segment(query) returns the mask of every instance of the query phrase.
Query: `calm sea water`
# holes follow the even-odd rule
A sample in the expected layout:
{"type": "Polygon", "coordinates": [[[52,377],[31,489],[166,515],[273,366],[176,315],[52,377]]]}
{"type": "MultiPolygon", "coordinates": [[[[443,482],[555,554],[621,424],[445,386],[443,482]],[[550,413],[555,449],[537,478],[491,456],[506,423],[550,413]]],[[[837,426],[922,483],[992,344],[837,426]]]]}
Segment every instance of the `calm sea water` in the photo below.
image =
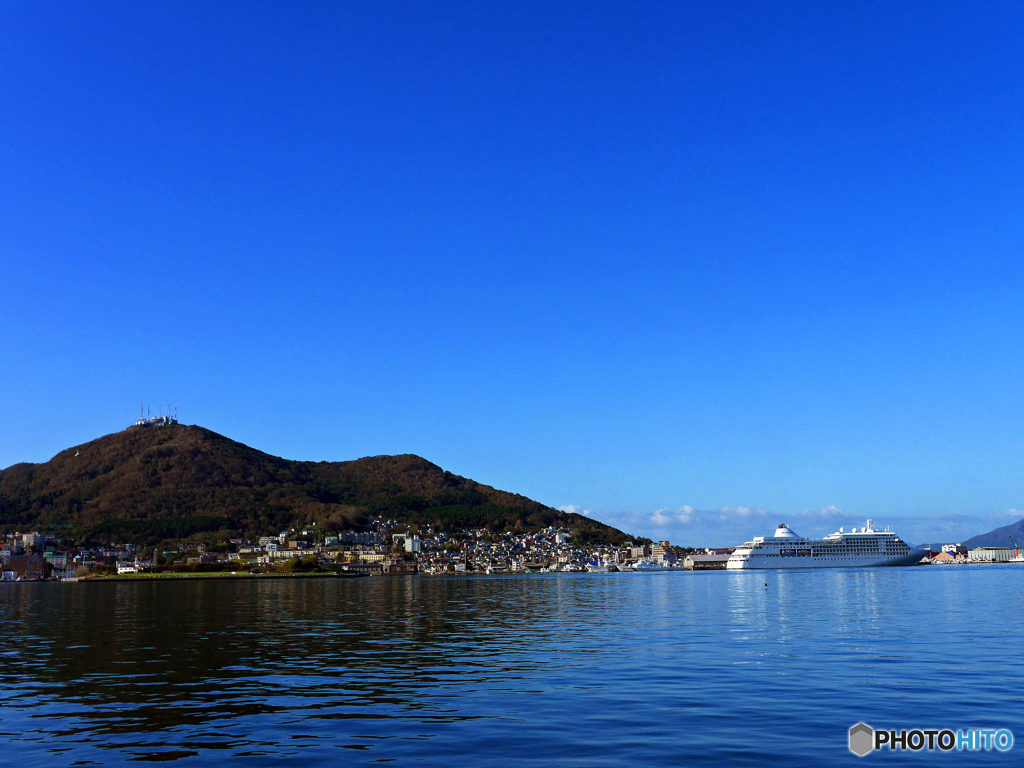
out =
{"type": "Polygon", "coordinates": [[[239,582],[0,585],[0,763],[7,765],[114,765],[134,761],[176,761],[181,765],[342,765],[383,762],[447,766],[804,765],[864,764],[846,750],[847,728],[861,719],[877,727],[1007,727],[1019,743],[1008,753],[873,754],[864,759],[884,763],[1024,765],[1024,567],[1014,566],[936,567],[765,572],[659,573],[239,582]]]}

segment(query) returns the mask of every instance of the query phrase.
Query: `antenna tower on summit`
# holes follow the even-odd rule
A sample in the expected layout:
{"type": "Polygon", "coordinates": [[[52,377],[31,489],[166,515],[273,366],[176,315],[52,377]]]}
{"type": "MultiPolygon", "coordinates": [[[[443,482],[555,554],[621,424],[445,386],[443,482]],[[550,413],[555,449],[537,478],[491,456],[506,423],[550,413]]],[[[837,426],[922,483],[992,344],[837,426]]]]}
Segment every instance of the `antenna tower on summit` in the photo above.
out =
{"type": "Polygon", "coordinates": [[[151,407],[147,405],[140,406],[140,417],[134,426],[143,427],[168,426],[178,425],[177,414],[177,404],[173,405],[173,416],[171,415],[172,409],[172,405],[168,404],[168,412],[165,416],[162,412],[162,403],[158,408],[158,417],[151,417],[151,407]]]}

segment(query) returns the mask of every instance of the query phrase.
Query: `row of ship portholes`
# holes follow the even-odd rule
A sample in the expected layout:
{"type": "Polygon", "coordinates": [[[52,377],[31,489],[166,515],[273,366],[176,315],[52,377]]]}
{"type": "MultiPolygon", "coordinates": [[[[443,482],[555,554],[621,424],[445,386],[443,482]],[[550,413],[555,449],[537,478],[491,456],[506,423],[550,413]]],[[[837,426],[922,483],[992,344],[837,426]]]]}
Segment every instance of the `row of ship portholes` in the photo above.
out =
{"type": "MultiPolygon", "coordinates": [[[[830,556],[829,554],[818,553],[813,555],[814,557],[830,559],[842,559],[859,556],[868,556],[880,554],[883,555],[888,553],[880,552],[853,552],[845,555],[834,554],[830,556]]],[[[775,557],[805,557],[812,556],[811,553],[782,553],[776,554],[768,553],[764,553],[760,556],[775,557]]]]}

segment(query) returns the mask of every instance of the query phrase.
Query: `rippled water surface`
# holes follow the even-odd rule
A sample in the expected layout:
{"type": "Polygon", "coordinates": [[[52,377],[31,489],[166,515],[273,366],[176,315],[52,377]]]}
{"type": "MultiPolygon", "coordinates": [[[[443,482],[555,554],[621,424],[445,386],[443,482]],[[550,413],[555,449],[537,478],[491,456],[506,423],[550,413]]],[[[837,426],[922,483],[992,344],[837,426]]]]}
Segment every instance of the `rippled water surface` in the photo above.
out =
{"type": "Polygon", "coordinates": [[[413,577],[319,580],[0,585],[0,764],[21,766],[176,761],[184,765],[313,765],[385,762],[450,766],[863,764],[846,749],[847,728],[861,719],[877,727],[1007,727],[1019,742],[1009,753],[874,754],[871,761],[1024,765],[1024,566],[932,567],[781,572],[605,574],[445,578],[413,577]]]}

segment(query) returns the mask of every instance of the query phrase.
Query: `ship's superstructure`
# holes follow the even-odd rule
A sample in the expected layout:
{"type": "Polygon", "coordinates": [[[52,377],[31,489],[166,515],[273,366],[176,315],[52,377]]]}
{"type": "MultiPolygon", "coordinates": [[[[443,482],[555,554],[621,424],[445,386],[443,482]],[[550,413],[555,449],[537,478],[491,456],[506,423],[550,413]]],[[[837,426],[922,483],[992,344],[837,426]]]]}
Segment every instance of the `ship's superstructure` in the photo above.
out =
{"type": "Polygon", "coordinates": [[[726,564],[726,569],[763,569],[914,565],[922,558],[920,553],[915,554],[905,542],[888,529],[882,531],[874,529],[872,520],[862,529],[853,528],[849,533],[842,529],[822,539],[807,539],[796,534],[784,523],[779,526],[772,537],[758,537],[736,548],[726,564]]]}

